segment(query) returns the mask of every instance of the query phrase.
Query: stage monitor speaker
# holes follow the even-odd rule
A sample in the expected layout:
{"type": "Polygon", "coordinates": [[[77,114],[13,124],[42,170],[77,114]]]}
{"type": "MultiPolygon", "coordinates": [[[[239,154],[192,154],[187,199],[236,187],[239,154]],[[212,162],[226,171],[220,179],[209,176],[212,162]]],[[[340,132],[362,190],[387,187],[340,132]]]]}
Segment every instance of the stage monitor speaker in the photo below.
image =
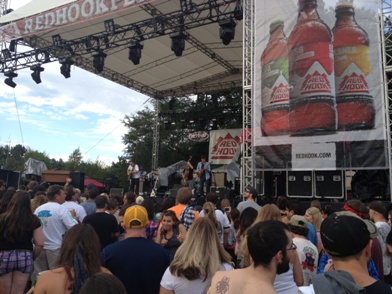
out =
{"type": "Polygon", "coordinates": [[[84,191],[84,183],[85,173],[81,172],[71,172],[69,176],[72,180],[72,182],[71,184],[76,188],[81,189],[79,190],[84,191]]]}
{"type": "Polygon", "coordinates": [[[327,198],[342,199],[345,197],[344,171],[314,171],[315,197],[323,199],[323,198],[327,198]]]}
{"type": "Polygon", "coordinates": [[[286,172],[284,171],[264,171],[264,195],[270,197],[276,197],[282,195],[286,195],[286,172]]]}
{"type": "Polygon", "coordinates": [[[313,171],[287,171],[287,196],[291,197],[306,198],[313,198],[313,171]]]}
{"type": "Polygon", "coordinates": [[[226,173],[222,172],[218,172],[220,173],[213,173],[212,178],[212,182],[216,184],[214,185],[217,187],[225,187],[226,177],[226,173]]]}
{"type": "Polygon", "coordinates": [[[119,188],[111,188],[109,193],[114,195],[118,195],[123,196],[124,190],[125,189],[119,188]]]}
{"type": "Polygon", "coordinates": [[[16,188],[17,190],[20,184],[20,173],[18,172],[10,171],[8,175],[7,187],[11,187],[11,186],[16,188]]]}
{"type": "Polygon", "coordinates": [[[170,189],[169,191],[169,195],[167,196],[172,197],[174,197],[174,199],[177,195],[177,193],[179,189],[170,189]]]}

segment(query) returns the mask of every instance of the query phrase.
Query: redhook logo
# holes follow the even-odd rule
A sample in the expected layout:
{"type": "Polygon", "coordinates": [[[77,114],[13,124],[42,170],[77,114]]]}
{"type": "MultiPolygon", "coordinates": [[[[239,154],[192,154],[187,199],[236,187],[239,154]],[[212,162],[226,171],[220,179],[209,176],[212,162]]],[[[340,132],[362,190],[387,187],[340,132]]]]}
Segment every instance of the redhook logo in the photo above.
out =
{"type": "Polygon", "coordinates": [[[209,136],[209,134],[207,132],[203,131],[198,131],[200,132],[195,132],[188,134],[188,138],[190,141],[199,142],[203,142],[208,140],[209,136]]]}
{"type": "Polygon", "coordinates": [[[232,159],[240,145],[241,140],[239,136],[237,136],[233,138],[231,134],[229,132],[224,138],[220,137],[217,139],[217,143],[215,144],[211,153],[212,154],[211,158],[211,162],[212,160],[225,159],[232,159]]]}
{"type": "Polygon", "coordinates": [[[369,89],[368,84],[365,79],[363,75],[358,75],[354,72],[349,76],[345,76],[341,84],[340,85],[339,90],[340,94],[347,93],[356,92],[369,93],[369,89]]]}
{"type": "Polygon", "coordinates": [[[322,92],[329,93],[331,92],[331,86],[328,77],[325,73],[322,74],[317,71],[315,71],[313,75],[307,75],[303,84],[301,88],[302,93],[322,92]]]}

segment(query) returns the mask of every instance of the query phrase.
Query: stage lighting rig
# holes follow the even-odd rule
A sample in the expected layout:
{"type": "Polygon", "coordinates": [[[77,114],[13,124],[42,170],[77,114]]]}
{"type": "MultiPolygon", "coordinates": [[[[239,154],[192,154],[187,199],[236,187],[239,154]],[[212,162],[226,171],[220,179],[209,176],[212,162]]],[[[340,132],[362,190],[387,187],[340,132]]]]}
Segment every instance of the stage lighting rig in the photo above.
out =
{"type": "Polygon", "coordinates": [[[60,47],[62,45],[63,41],[60,35],[58,34],[52,36],[53,45],[57,47],[60,47]]]}
{"type": "Polygon", "coordinates": [[[177,57],[182,56],[182,54],[185,48],[185,42],[186,36],[184,33],[180,32],[176,32],[171,34],[170,33],[171,43],[171,49],[175,54],[177,57]]]}
{"type": "Polygon", "coordinates": [[[34,72],[31,75],[32,79],[37,83],[35,84],[40,84],[42,82],[40,76],[41,72],[45,71],[43,70],[45,69],[38,64],[35,65],[31,66],[30,69],[34,72]]]}
{"type": "Polygon", "coordinates": [[[105,58],[107,57],[107,53],[106,55],[102,50],[98,50],[98,51],[92,54],[93,58],[93,66],[98,73],[100,73],[103,71],[104,67],[105,58]]]}
{"type": "Polygon", "coordinates": [[[3,49],[2,51],[2,55],[4,59],[9,59],[11,58],[11,54],[9,49],[3,49]]]}
{"type": "Polygon", "coordinates": [[[192,0],[180,0],[181,11],[185,13],[189,12],[193,9],[193,5],[192,0]]]}
{"type": "Polygon", "coordinates": [[[70,59],[66,58],[68,59],[66,59],[59,61],[61,65],[60,69],[61,73],[65,78],[69,78],[70,77],[71,65],[75,64],[74,63],[74,61],[70,59]]]}
{"type": "Polygon", "coordinates": [[[108,34],[112,34],[115,33],[115,24],[113,19],[108,19],[110,20],[105,20],[104,23],[105,30],[108,34]]]}
{"type": "Polygon", "coordinates": [[[129,52],[128,57],[133,63],[134,65],[138,65],[140,62],[142,51],[142,50],[144,47],[142,43],[141,45],[139,41],[134,41],[136,42],[131,42],[128,47],[129,48],[129,52]]]}
{"type": "Polygon", "coordinates": [[[8,70],[10,71],[4,73],[4,74],[7,78],[4,81],[5,84],[13,88],[15,88],[17,84],[13,81],[13,78],[17,77],[19,75],[12,70],[8,70]]]}
{"type": "Polygon", "coordinates": [[[235,30],[236,24],[234,20],[230,18],[227,19],[225,19],[219,22],[220,29],[219,30],[219,34],[223,44],[225,45],[229,45],[232,39],[233,40],[235,36],[235,30]]]}
{"type": "Polygon", "coordinates": [[[233,12],[234,17],[237,21],[241,21],[243,18],[243,9],[241,3],[241,2],[242,1],[238,0],[237,1],[235,8],[233,12]]]}

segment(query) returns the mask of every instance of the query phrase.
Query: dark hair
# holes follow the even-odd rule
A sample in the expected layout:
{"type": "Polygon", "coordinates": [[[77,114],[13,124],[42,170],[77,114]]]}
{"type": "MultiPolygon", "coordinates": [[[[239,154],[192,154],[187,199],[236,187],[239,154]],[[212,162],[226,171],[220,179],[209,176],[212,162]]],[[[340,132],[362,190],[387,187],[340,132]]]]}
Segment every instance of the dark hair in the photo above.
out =
{"type": "Polygon", "coordinates": [[[107,208],[107,210],[110,210],[118,208],[120,206],[117,200],[118,199],[113,198],[109,198],[107,208]]]}
{"type": "Polygon", "coordinates": [[[66,194],[65,201],[71,201],[73,196],[74,194],[75,196],[75,193],[72,186],[67,186],[66,190],[66,194]]]}
{"type": "Polygon", "coordinates": [[[322,209],[322,213],[326,214],[328,216],[335,212],[339,211],[340,210],[336,207],[332,205],[328,204],[324,205],[322,209]]]}
{"type": "Polygon", "coordinates": [[[149,220],[152,220],[154,217],[154,201],[150,198],[145,198],[140,205],[145,208],[146,208],[148,215],[149,220]]]}
{"type": "Polygon", "coordinates": [[[161,207],[159,211],[161,212],[166,210],[174,206],[175,204],[175,198],[173,197],[168,197],[164,199],[163,200],[161,207]]]}
{"type": "Polygon", "coordinates": [[[306,237],[309,231],[309,228],[305,227],[307,228],[300,227],[298,226],[294,226],[289,223],[288,225],[287,225],[291,232],[298,235],[304,236],[306,237]]]}
{"type": "Polygon", "coordinates": [[[105,196],[100,196],[96,197],[94,201],[95,201],[96,207],[96,208],[100,209],[105,208],[105,207],[108,202],[108,198],[105,196]]]}
{"type": "Polygon", "coordinates": [[[238,209],[236,208],[231,208],[230,213],[230,217],[233,222],[234,226],[234,229],[237,230],[239,229],[240,219],[240,213],[238,209]]]}
{"type": "Polygon", "coordinates": [[[386,240],[386,244],[391,245],[392,245],[392,232],[391,230],[387,236],[386,240]]]}
{"type": "Polygon", "coordinates": [[[27,186],[28,190],[34,190],[34,187],[35,189],[38,185],[38,182],[34,180],[31,180],[28,184],[27,186]]]}
{"type": "Polygon", "coordinates": [[[293,211],[295,215],[302,215],[304,214],[299,201],[297,200],[291,200],[287,202],[287,207],[289,211],[293,211]]]}
{"type": "Polygon", "coordinates": [[[50,186],[47,191],[47,196],[48,200],[52,201],[56,198],[54,197],[60,193],[60,192],[64,190],[64,187],[56,184],[50,186]]]}
{"type": "Polygon", "coordinates": [[[178,225],[180,222],[176,215],[174,211],[170,210],[167,210],[162,213],[162,218],[166,216],[167,217],[172,217],[174,224],[174,225],[178,225]]]}
{"type": "Polygon", "coordinates": [[[238,237],[239,237],[245,233],[248,228],[252,225],[258,214],[257,210],[251,207],[249,207],[244,210],[243,211],[240,216],[239,227],[238,237]]]}
{"type": "Polygon", "coordinates": [[[129,207],[130,207],[132,206],[128,204],[124,204],[121,208],[119,212],[119,216],[124,216],[126,211],[129,207]]]}
{"type": "Polygon", "coordinates": [[[82,223],[74,226],[64,234],[60,250],[58,263],[60,267],[64,267],[70,282],[74,282],[74,293],[77,293],[87,278],[101,271],[100,262],[101,251],[100,242],[97,234],[91,225],[82,223]],[[71,273],[71,269],[73,269],[75,274],[73,279],[71,273]]]}
{"type": "Polygon", "coordinates": [[[94,200],[99,194],[99,189],[95,187],[94,187],[89,190],[88,191],[88,197],[89,199],[94,200]]]}
{"type": "Polygon", "coordinates": [[[215,205],[216,205],[218,201],[218,197],[219,198],[217,193],[215,192],[209,192],[206,197],[206,202],[211,202],[215,205]]]}
{"type": "Polygon", "coordinates": [[[265,267],[270,263],[272,259],[280,250],[285,251],[286,246],[288,246],[288,240],[287,232],[289,231],[287,226],[283,223],[279,221],[268,220],[268,221],[259,222],[250,228],[247,233],[247,244],[250,256],[252,257],[254,267],[261,265],[265,267]]]}
{"type": "Polygon", "coordinates": [[[92,294],[90,293],[99,294],[127,294],[126,289],[122,283],[117,277],[113,275],[108,273],[98,272],[87,279],[84,283],[79,292],[79,294],[92,294]]]}
{"type": "Polygon", "coordinates": [[[17,191],[12,190],[8,190],[6,191],[5,191],[2,198],[1,197],[0,210],[0,214],[5,212],[6,211],[9,204],[12,198],[16,192],[17,191]]]}
{"type": "Polygon", "coordinates": [[[3,231],[3,235],[5,240],[11,243],[15,243],[19,241],[23,241],[25,236],[25,232],[32,231],[37,224],[39,224],[39,220],[37,216],[34,215],[31,209],[31,205],[29,193],[25,191],[19,191],[14,194],[9,203],[5,212],[0,215],[0,231],[3,231]]]}
{"type": "Polygon", "coordinates": [[[192,197],[192,191],[187,187],[181,187],[177,192],[176,198],[177,202],[184,205],[188,205],[192,197]]]}
{"type": "Polygon", "coordinates": [[[287,196],[278,196],[276,200],[276,204],[279,209],[282,210],[286,210],[284,209],[288,208],[288,204],[289,200],[287,196]]]}
{"type": "Polygon", "coordinates": [[[127,200],[127,204],[130,204],[128,205],[135,203],[136,199],[136,195],[133,193],[135,192],[129,191],[125,193],[124,196],[127,200]]]}

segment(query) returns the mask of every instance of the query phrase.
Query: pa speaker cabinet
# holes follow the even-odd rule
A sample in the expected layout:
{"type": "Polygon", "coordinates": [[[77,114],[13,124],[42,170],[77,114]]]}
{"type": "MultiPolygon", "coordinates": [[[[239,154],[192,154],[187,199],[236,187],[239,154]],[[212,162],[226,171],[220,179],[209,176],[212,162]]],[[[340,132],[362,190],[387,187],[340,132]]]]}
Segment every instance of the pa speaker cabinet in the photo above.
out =
{"type": "Polygon", "coordinates": [[[79,172],[71,172],[70,175],[71,180],[72,178],[72,182],[71,184],[76,188],[80,189],[82,192],[84,189],[84,183],[85,173],[79,172]]]}
{"type": "Polygon", "coordinates": [[[264,195],[264,172],[262,171],[256,171],[256,176],[254,182],[256,191],[258,192],[258,195],[264,195]]]}
{"type": "Polygon", "coordinates": [[[287,194],[289,197],[308,198],[313,198],[313,171],[287,171],[287,194]]]}
{"type": "Polygon", "coordinates": [[[125,189],[119,188],[111,188],[109,193],[114,195],[118,195],[123,196],[124,190],[125,189]]]}
{"type": "Polygon", "coordinates": [[[276,197],[282,195],[286,195],[286,171],[264,171],[264,195],[268,196],[269,197],[276,197]]]}
{"type": "Polygon", "coordinates": [[[315,197],[323,199],[323,198],[327,198],[342,199],[345,197],[345,193],[344,172],[342,171],[314,171],[315,197]]]}
{"type": "Polygon", "coordinates": [[[222,172],[220,173],[213,173],[212,178],[212,180],[216,187],[225,187],[226,177],[226,173],[222,172]]]}
{"type": "Polygon", "coordinates": [[[167,196],[172,197],[174,197],[174,199],[177,195],[177,193],[179,189],[170,189],[169,191],[169,195],[167,196]]]}

